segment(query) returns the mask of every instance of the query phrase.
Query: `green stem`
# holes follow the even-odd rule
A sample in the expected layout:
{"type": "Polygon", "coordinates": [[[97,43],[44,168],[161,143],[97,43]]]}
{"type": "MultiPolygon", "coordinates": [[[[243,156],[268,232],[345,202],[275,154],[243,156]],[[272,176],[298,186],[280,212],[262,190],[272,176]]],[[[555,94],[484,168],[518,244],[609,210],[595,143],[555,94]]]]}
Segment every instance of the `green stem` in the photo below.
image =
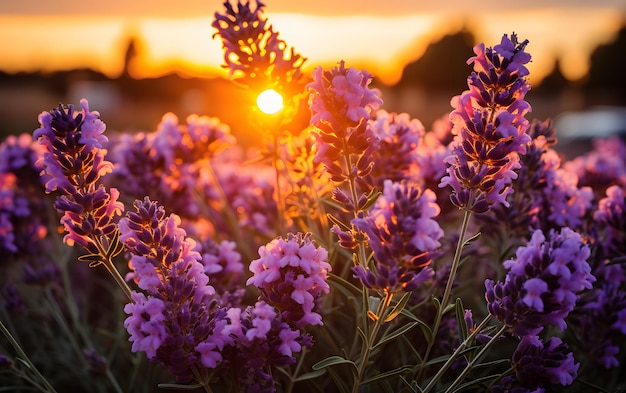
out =
{"type": "Polygon", "coordinates": [[[432,331],[433,336],[428,345],[424,356],[423,356],[417,378],[419,380],[422,374],[431,352],[435,342],[435,338],[441,323],[444,312],[447,308],[451,296],[453,284],[455,280],[461,257],[464,242],[469,223],[472,213],[470,210],[465,210],[458,242],[453,259],[451,268],[442,299],[436,315],[432,331]]]}
{"type": "Polygon", "coordinates": [[[46,390],[42,389],[42,391],[48,391],[46,392],[56,393],[55,389],[39,371],[26,354],[9,331],[0,320],[0,330],[10,343],[13,347],[17,353],[27,364],[29,368],[36,376],[40,380],[43,385],[46,390]]]}
{"type": "Polygon", "coordinates": [[[490,340],[472,360],[468,364],[463,371],[448,388],[446,391],[446,393],[452,392],[455,387],[458,386],[472,369],[473,367],[495,343],[499,337],[505,332],[508,327],[507,325],[503,325],[490,340]]]}
{"type": "Polygon", "coordinates": [[[306,355],[307,347],[303,347],[302,353],[299,359],[293,374],[294,375],[290,376],[288,385],[286,391],[285,389],[285,393],[291,393],[293,390],[294,385],[298,375],[304,362],[304,359],[306,355]]]}
{"type": "MultiPolygon", "coordinates": [[[[365,373],[365,372],[369,359],[370,353],[381,326],[385,318],[393,297],[393,293],[386,293],[384,300],[378,306],[374,325],[369,333],[367,342],[363,341],[362,351],[358,368],[357,367],[358,373],[353,384],[352,393],[357,393],[365,373]]],[[[369,309],[367,303],[365,309],[369,309]]]]}
{"type": "Polygon", "coordinates": [[[427,386],[422,390],[422,393],[426,393],[430,391],[456,359],[463,350],[467,347],[469,343],[473,341],[476,336],[482,331],[492,317],[492,314],[488,314],[478,326],[474,330],[459,346],[451,356],[446,362],[439,370],[431,380],[427,386]]]}
{"type": "Polygon", "coordinates": [[[104,254],[100,254],[104,256],[103,257],[102,263],[118,285],[122,290],[125,295],[131,303],[133,302],[132,295],[131,296],[132,291],[113,263],[109,258],[105,257],[106,253],[104,254]]]}

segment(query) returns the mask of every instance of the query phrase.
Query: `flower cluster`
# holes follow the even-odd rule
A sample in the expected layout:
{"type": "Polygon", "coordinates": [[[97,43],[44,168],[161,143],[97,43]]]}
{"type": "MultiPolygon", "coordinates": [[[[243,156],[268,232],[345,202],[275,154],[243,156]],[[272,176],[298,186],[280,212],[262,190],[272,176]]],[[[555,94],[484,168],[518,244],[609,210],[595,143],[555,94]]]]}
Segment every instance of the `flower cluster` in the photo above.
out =
{"type": "Polygon", "coordinates": [[[594,214],[594,218],[602,232],[599,242],[599,247],[601,250],[601,255],[606,258],[613,258],[626,255],[626,189],[614,184],[606,190],[606,197],[599,201],[598,209],[594,214]]]}
{"type": "Polygon", "coordinates": [[[317,67],[313,72],[313,81],[307,85],[310,92],[309,104],[311,109],[311,124],[316,127],[316,137],[318,149],[316,156],[317,162],[322,162],[335,182],[342,182],[350,177],[360,179],[368,175],[373,166],[371,155],[377,146],[377,139],[367,122],[370,118],[371,112],[377,109],[382,102],[379,91],[368,87],[373,77],[367,72],[345,67],[345,63],[341,61],[338,67],[328,70],[317,67]],[[348,162],[342,167],[342,162],[347,158],[348,162]]]}
{"type": "Polygon", "coordinates": [[[508,392],[512,393],[535,392],[540,393],[545,392],[547,387],[562,386],[569,386],[576,378],[580,364],[575,362],[572,352],[568,352],[568,346],[559,337],[553,337],[544,343],[538,336],[529,335],[522,338],[512,358],[513,375],[504,377],[498,384],[491,389],[491,393],[503,393],[508,392]]]}
{"type": "Polygon", "coordinates": [[[250,262],[250,270],[254,275],[246,282],[259,288],[263,294],[262,299],[279,309],[285,321],[293,321],[294,325],[299,328],[309,325],[323,325],[321,316],[316,310],[316,301],[323,292],[328,294],[329,288],[326,277],[331,268],[328,262],[328,253],[323,247],[317,247],[309,235],[298,234],[289,234],[288,239],[277,238],[259,249],[260,258],[250,262]]]}
{"type": "Polygon", "coordinates": [[[449,165],[447,176],[441,178],[441,186],[449,185],[454,189],[450,199],[457,207],[476,212],[485,212],[494,204],[502,203],[507,207],[506,196],[513,191],[509,186],[516,175],[515,170],[520,168],[519,154],[525,154],[530,137],[525,133],[529,123],[524,117],[530,110],[530,105],[523,99],[530,87],[527,81],[528,71],[524,65],[530,61],[530,55],[524,51],[528,41],[518,43],[516,34],[512,34],[510,40],[506,34],[498,46],[486,48],[482,43],[474,47],[475,56],[467,61],[474,64],[474,71],[468,78],[469,90],[451,100],[454,110],[450,116],[455,137],[452,153],[446,160],[449,165]]]}
{"type": "Polygon", "coordinates": [[[81,104],[82,108],[81,112],[75,112],[72,104],[66,107],[60,106],[56,109],[39,115],[40,128],[34,131],[33,135],[45,148],[42,162],[47,179],[46,192],[58,191],[60,193],[55,202],[56,209],[63,214],[61,221],[68,233],[63,239],[68,245],[78,244],[94,255],[112,254],[116,253],[114,240],[116,233],[115,217],[121,214],[124,208],[123,204],[118,202],[119,192],[114,187],[108,191],[98,182],[101,176],[112,171],[112,164],[105,160],[106,150],[101,147],[109,140],[103,133],[106,125],[99,119],[99,112],[90,112],[87,100],[82,99],[81,104]]]}
{"type": "Polygon", "coordinates": [[[263,301],[259,301],[253,306],[249,306],[244,309],[232,308],[227,311],[231,323],[225,330],[234,340],[235,351],[231,353],[226,353],[234,379],[238,381],[244,392],[276,392],[275,380],[270,371],[271,366],[284,366],[295,362],[295,354],[301,351],[303,346],[312,346],[312,338],[307,334],[303,334],[299,329],[291,327],[275,308],[263,301]]]}
{"type": "Polygon", "coordinates": [[[420,173],[419,169],[415,167],[418,160],[417,149],[425,133],[424,127],[418,119],[413,119],[406,113],[398,114],[390,113],[382,109],[376,112],[373,118],[369,120],[369,126],[379,141],[379,146],[373,153],[376,164],[369,175],[373,178],[370,183],[382,189],[385,180],[399,182],[410,177],[412,173],[420,173]]]}
{"type": "Polygon", "coordinates": [[[367,234],[369,244],[372,250],[376,266],[374,270],[367,269],[360,265],[353,268],[355,274],[366,287],[388,293],[415,291],[424,282],[431,279],[434,273],[430,265],[437,255],[436,251],[441,245],[439,241],[444,232],[434,218],[441,212],[434,193],[430,190],[422,190],[414,185],[406,183],[396,183],[385,181],[383,194],[379,197],[372,208],[368,217],[356,218],[352,221],[355,227],[367,234]]]}
{"type": "Polygon", "coordinates": [[[231,135],[229,127],[212,117],[191,115],[187,117],[185,125],[179,125],[179,120],[173,113],[166,113],[155,131],[151,133],[139,133],[132,137],[125,136],[116,146],[111,155],[117,164],[113,173],[113,180],[122,180],[120,191],[134,199],[142,199],[146,190],[150,190],[152,197],[162,203],[168,210],[175,211],[183,217],[196,216],[203,210],[203,203],[219,199],[214,181],[207,172],[208,167],[217,154],[235,145],[235,138],[231,135]]]}
{"type": "Polygon", "coordinates": [[[620,344],[626,334],[626,293],[620,289],[620,285],[615,283],[603,283],[581,300],[579,309],[572,317],[572,322],[580,331],[580,346],[583,353],[595,363],[606,369],[619,366],[618,356],[620,351],[620,344]]]}
{"type": "Polygon", "coordinates": [[[490,278],[485,281],[487,305],[490,312],[511,328],[517,336],[535,335],[542,331],[545,325],[555,325],[563,331],[566,327],[565,319],[574,308],[581,292],[591,288],[595,278],[587,261],[590,255],[590,250],[579,234],[564,226],[560,232],[551,230],[547,238],[541,230],[535,230],[527,246],[517,249],[516,258],[503,262],[508,271],[504,282],[495,283],[490,278]]]}
{"type": "Polygon", "coordinates": [[[234,8],[228,0],[223,3],[227,11],[223,14],[215,12],[215,19],[212,25],[222,39],[224,50],[224,60],[233,80],[243,85],[259,89],[273,88],[281,92],[286,89],[288,96],[301,93],[303,86],[302,82],[303,76],[301,68],[306,59],[295,52],[294,47],[287,51],[287,46],[262,15],[264,4],[257,0],[255,9],[251,9],[251,0],[241,4],[239,0],[234,8]]]}
{"type": "Polygon", "coordinates": [[[125,312],[129,315],[124,324],[129,333],[133,351],[144,351],[149,359],[166,366],[179,382],[189,382],[195,378],[199,369],[215,368],[222,359],[221,350],[233,340],[222,332],[227,324],[226,310],[216,307],[215,289],[211,286],[199,253],[194,250],[195,242],[186,236],[185,231],[179,227],[180,219],[174,214],[167,216],[163,207],[146,197],[143,201],[135,201],[135,212],[129,212],[119,223],[120,239],[130,254],[131,277],[135,280],[138,286],[146,292],[132,292],[132,302],[126,305],[125,312]]]}
{"type": "Polygon", "coordinates": [[[556,132],[551,121],[547,120],[543,122],[533,121],[528,130],[528,135],[533,139],[527,146],[527,152],[520,160],[521,166],[517,178],[513,181],[511,186],[514,191],[507,199],[509,207],[501,205],[493,206],[488,215],[481,215],[480,218],[491,223],[502,222],[510,229],[510,235],[518,235],[522,236],[527,233],[529,228],[547,230],[552,228],[556,229],[565,226],[577,230],[582,228],[584,219],[591,207],[594,195],[592,189],[587,186],[579,187],[577,174],[568,169],[561,167],[561,156],[551,147],[557,143],[556,132]]]}

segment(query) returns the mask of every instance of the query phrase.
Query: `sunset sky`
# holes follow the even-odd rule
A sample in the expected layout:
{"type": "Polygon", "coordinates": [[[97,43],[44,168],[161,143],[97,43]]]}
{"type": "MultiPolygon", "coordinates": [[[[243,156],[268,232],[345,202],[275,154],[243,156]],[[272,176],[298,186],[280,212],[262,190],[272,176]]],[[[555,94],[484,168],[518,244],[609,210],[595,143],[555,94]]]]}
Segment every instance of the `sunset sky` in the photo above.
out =
{"type": "MultiPolygon", "coordinates": [[[[283,39],[308,59],[308,68],[318,64],[331,65],[342,59],[349,65],[365,68],[386,83],[396,82],[404,65],[420,56],[429,42],[467,26],[479,40],[491,45],[498,43],[502,34],[515,31],[521,39],[528,38],[531,42],[527,49],[534,57],[530,68],[534,78],[540,79],[551,69],[556,55],[561,58],[565,75],[571,79],[579,78],[587,72],[589,54],[599,44],[609,42],[624,21],[626,2],[619,0],[505,1],[387,0],[383,1],[335,0],[298,1],[288,0],[266,0],[265,14],[283,39]]],[[[212,38],[215,29],[210,27],[214,12],[223,10],[222,1],[210,0],[153,0],[149,2],[134,2],[126,0],[85,1],[12,0],[0,2],[0,36],[4,38],[0,50],[0,69],[8,72],[68,69],[76,67],[89,67],[113,76],[119,75],[123,66],[123,54],[130,36],[139,37],[141,54],[139,67],[134,74],[141,77],[155,76],[181,68],[188,74],[206,76],[223,75],[221,41],[212,38]]]]}

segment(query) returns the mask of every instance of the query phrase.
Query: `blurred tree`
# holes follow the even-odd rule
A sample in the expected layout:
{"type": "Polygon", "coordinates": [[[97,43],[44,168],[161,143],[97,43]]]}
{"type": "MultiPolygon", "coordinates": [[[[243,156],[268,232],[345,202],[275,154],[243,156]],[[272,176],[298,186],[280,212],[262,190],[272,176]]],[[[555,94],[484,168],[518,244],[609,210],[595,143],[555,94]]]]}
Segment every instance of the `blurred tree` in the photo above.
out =
{"type": "Polygon", "coordinates": [[[466,80],[468,75],[471,71],[471,67],[466,64],[467,59],[473,55],[473,47],[475,43],[474,35],[464,27],[457,33],[446,35],[438,41],[430,44],[420,58],[408,64],[404,69],[400,80],[397,85],[410,86],[416,86],[431,91],[439,90],[454,91],[462,91],[467,88],[466,80]]]}
{"type": "Polygon", "coordinates": [[[626,68],[626,22],[616,35],[615,40],[607,44],[598,46],[592,53],[590,61],[591,63],[589,72],[584,85],[585,92],[591,95],[595,101],[594,104],[626,104],[626,74],[624,71],[626,68]]]}

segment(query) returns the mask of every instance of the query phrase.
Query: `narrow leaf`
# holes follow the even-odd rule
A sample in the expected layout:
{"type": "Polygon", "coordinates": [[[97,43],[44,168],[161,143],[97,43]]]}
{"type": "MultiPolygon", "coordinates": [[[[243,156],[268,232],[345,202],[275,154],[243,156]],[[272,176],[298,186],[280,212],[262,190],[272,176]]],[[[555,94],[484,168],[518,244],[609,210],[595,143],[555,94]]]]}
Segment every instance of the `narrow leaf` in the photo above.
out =
{"type": "Polygon", "coordinates": [[[461,339],[461,342],[464,342],[467,338],[469,334],[468,329],[465,322],[465,311],[461,299],[457,297],[455,304],[455,309],[457,322],[461,339]]]}
{"type": "Polygon", "coordinates": [[[181,390],[195,390],[202,387],[202,385],[198,384],[192,384],[188,385],[180,384],[164,383],[163,383],[156,385],[160,388],[164,389],[181,390]]]}
{"type": "Polygon", "coordinates": [[[463,244],[463,248],[467,247],[468,246],[473,242],[477,240],[481,236],[481,232],[479,232],[477,233],[471,237],[465,240],[463,244]]]}
{"type": "Polygon", "coordinates": [[[432,338],[433,334],[431,329],[430,326],[421,320],[412,313],[406,309],[401,310],[401,314],[408,317],[412,320],[418,323],[420,327],[421,328],[426,340],[429,342],[432,338]]]}
{"type": "Polygon", "coordinates": [[[380,382],[384,380],[395,376],[401,374],[405,373],[410,371],[412,369],[410,367],[402,366],[402,367],[382,373],[367,379],[361,382],[361,385],[364,385],[372,383],[380,382]]]}
{"type": "Polygon", "coordinates": [[[411,330],[416,326],[419,325],[417,322],[413,322],[406,324],[399,328],[394,331],[390,334],[383,337],[374,347],[375,348],[384,344],[406,333],[411,330]]]}
{"type": "Polygon", "coordinates": [[[327,214],[327,218],[334,224],[338,226],[342,231],[347,232],[351,231],[352,229],[337,218],[331,215],[332,214],[327,214]]]}
{"type": "Polygon", "coordinates": [[[326,373],[326,369],[320,369],[322,370],[318,370],[306,373],[296,378],[294,381],[299,382],[299,381],[303,381],[313,379],[325,374],[326,373]]]}
{"type": "Polygon", "coordinates": [[[320,361],[312,366],[312,370],[321,370],[335,365],[342,364],[348,364],[356,369],[356,364],[350,360],[337,356],[331,356],[327,358],[320,361]]]}
{"type": "Polygon", "coordinates": [[[407,292],[393,308],[390,313],[385,319],[384,322],[389,322],[396,318],[402,311],[404,309],[410,298],[411,294],[410,292],[407,292]]]}
{"type": "Polygon", "coordinates": [[[85,255],[80,255],[78,258],[79,261],[86,262],[101,262],[103,258],[102,257],[101,255],[97,254],[83,254],[85,255]]]}

